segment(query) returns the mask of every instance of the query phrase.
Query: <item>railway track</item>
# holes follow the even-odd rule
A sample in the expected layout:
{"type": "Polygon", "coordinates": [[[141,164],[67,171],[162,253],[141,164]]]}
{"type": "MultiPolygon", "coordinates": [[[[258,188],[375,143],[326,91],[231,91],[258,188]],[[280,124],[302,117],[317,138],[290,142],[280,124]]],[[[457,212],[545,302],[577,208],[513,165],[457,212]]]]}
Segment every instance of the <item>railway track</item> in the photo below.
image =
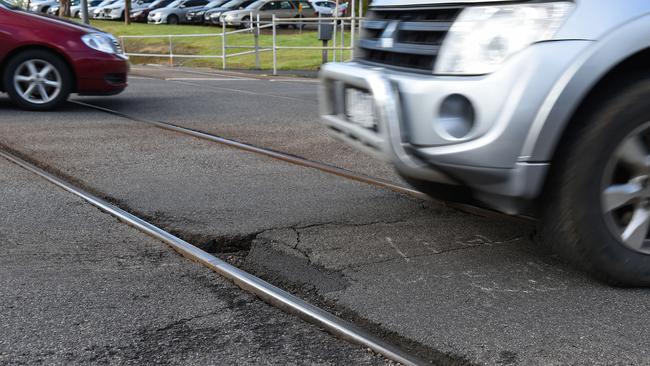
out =
{"type": "MultiPolygon", "coordinates": [[[[57,186],[83,199],[92,205],[143,232],[164,242],[183,256],[208,268],[275,307],[299,317],[320,327],[338,337],[372,350],[395,362],[405,365],[418,365],[427,364],[424,360],[412,355],[364,330],[277,287],[212,255],[143,219],[104,200],[66,181],[7,151],[0,149],[0,156],[24,168],[57,186]]],[[[379,178],[372,177],[342,168],[274,150],[230,139],[203,131],[187,128],[176,124],[139,117],[111,109],[79,101],[69,101],[71,103],[132,121],[151,125],[155,127],[227,146],[329,174],[388,190],[422,200],[431,200],[428,196],[414,189],[379,178]]],[[[453,205],[458,209],[483,216],[496,216],[514,219],[511,217],[472,207],[453,205]]]]}
{"type": "Polygon", "coordinates": [[[369,349],[403,365],[423,365],[428,363],[386,342],[358,327],[283,290],[214,256],[144,220],[60,178],[55,176],[9,152],[0,149],[1,157],[29,171],[72,194],[77,196],[101,210],[115,217],[119,220],[155,238],[162,241],[183,256],[204,266],[232,282],[242,289],[253,294],[264,301],[288,313],[293,314],[317,326],[340,338],[369,349]]]}
{"type": "MultiPolygon", "coordinates": [[[[408,187],[404,186],[379,178],[369,176],[331,165],[307,159],[301,157],[227,138],[203,131],[188,128],[172,123],[139,117],[108,108],[74,100],[71,103],[137,122],[149,124],[162,129],[179,133],[249,152],[268,157],[295,165],[301,166],[373,186],[388,190],[422,200],[431,201],[430,197],[423,193],[408,187]]],[[[493,217],[510,221],[532,221],[527,217],[520,217],[512,216],[470,205],[436,201],[437,203],[451,207],[470,214],[486,217],[493,217]]]]}

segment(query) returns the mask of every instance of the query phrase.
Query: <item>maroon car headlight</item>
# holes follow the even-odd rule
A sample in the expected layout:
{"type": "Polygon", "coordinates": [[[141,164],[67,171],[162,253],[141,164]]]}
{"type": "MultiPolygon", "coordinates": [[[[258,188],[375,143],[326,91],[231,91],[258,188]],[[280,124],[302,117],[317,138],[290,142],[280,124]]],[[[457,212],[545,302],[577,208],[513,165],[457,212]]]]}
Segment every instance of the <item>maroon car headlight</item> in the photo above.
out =
{"type": "Polygon", "coordinates": [[[107,34],[103,33],[89,33],[81,37],[82,41],[89,47],[98,51],[107,53],[112,54],[116,54],[121,53],[117,47],[118,42],[114,38],[107,34]]]}

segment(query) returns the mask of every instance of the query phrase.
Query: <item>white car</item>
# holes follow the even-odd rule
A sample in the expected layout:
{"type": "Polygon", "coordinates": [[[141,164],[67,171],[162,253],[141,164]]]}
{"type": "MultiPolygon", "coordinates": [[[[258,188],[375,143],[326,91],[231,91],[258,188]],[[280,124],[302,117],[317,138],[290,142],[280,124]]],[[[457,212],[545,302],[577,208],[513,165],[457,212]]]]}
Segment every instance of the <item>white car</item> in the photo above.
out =
{"type": "MultiPolygon", "coordinates": [[[[121,0],[104,0],[97,5],[92,7],[89,5],[88,11],[90,19],[95,17],[95,12],[102,8],[106,7],[121,0]]],[[[80,17],[80,12],[78,12],[78,13],[80,17]]]]}
{"type": "Polygon", "coordinates": [[[58,1],[54,0],[35,0],[30,3],[29,10],[33,12],[40,13],[47,13],[50,7],[58,5],[58,1]]]}
{"type": "MultiPolygon", "coordinates": [[[[101,9],[96,19],[119,20],[123,20],[125,15],[125,11],[126,5],[124,0],[120,0],[112,4],[101,9]]],[[[132,2],[131,10],[137,10],[145,7],[154,1],[152,0],[141,0],[132,2]]]]}
{"type": "Polygon", "coordinates": [[[199,10],[208,4],[208,0],[177,0],[166,7],[155,10],[149,13],[147,21],[150,24],[178,24],[187,22],[187,12],[199,10]]]}
{"type": "Polygon", "coordinates": [[[107,19],[107,15],[111,12],[113,7],[118,6],[116,7],[124,6],[124,0],[118,0],[108,5],[102,6],[98,6],[97,8],[93,10],[92,14],[92,18],[97,19],[107,19]]]}
{"type": "MultiPolygon", "coordinates": [[[[310,3],[314,9],[316,13],[322,15],[329,16],[333,15],[336,8],[336,2],[332,1],[318,0],[309,0],[310,3]]],[[[339,4],[338,13],[338,17],[343,16],[347,8],[347,4],[339,4]]]]}
{"type": "MultiPolygon", "coordinates": [[[[77,18],[81,18],[81,7],[78,3],[75,5],[74,1],[73,4],[70,9],[70,15],[73,17],[77,18]]],[[[101,4],[104,0],[89,0],[88,3],[88,7],[89,15],[92,15],[92,9],[101,4]]]]}

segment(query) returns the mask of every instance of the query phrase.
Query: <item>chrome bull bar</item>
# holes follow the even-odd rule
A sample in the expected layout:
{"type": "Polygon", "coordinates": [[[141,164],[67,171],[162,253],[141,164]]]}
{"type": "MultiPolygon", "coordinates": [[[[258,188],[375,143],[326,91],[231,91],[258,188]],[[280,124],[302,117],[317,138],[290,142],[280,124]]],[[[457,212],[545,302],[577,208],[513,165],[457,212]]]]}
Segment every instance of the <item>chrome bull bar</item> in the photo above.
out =
{"type": "Polygon", "coordinates": [[[355,63],[331,63],[323,66],[320,74],[321,82],[321,122],[329,127],[334,136],[359,149],[393,163],[399,172],[410,177],[443,183],[456,184],[453,180],[411,154],[407,150],[409,144],[404,141],[401,123],[402,115],[398,87],[378,68],[357,67],[355,63]],[[344,109],[345,87],[351,87],[368,90],[372,96],[375,105],[377,129],[373,130],[348,122],[344,109]]]}

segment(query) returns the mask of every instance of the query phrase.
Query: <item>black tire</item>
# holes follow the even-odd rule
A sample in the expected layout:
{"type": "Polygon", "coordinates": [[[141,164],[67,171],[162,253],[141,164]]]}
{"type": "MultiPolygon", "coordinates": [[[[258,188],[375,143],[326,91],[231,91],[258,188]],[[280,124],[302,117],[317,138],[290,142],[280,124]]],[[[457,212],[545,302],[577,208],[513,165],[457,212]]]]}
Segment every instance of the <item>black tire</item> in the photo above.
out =
{"type": "Polygon", "coordinates": [[[44,50],[27,50],[12,57],[8,62],[2,76],[2,81],[4,89],[7,93],[14,104],[23,109],[40,111],[49,110],[56,108],[63,104],[67,99],[73,88],[74,78],[67,64],[63,61],[61,57],[51,52],[44,50]],[[31,60],[42,60],[52,65],[60,77],[61,86],[57,96],[48,102],[40,104],[31,102],[23,97],[14,84],[14,76],[20,66],[24,63],[31,60]]]}
{"type": "Polygon", "coordinates": [[[250,21],[251,23],[250,17],[247,16],[243,18],[242,19],[240,23],[240,27],[241,29],[245,29],[250,28],[250,21]]]}
{"type": "Polygon", "coordinates": [[[615,235],[608,220],[601,195],[604,188],[604,179],[611,170],[611,160],[620,145],[632,132],[650,120],[650,78],[630,83],[621,89],[610,93],[611,97],[593,104],[594,110],[584,117],[563,139],[553,164],[543,201],[542,216],[542,239],[561,257],[587,271],[602,281],[619,286],[650,286],[650,256],[625,246],[620,234],[615,235]]]}
{"type": "Polygon", "coordinates": [[[179,20],[178,16],[171,14],[173,15],[168,16],[167,19],[167,24],[171,25],[175,25],[179,24],[179,20]]]}
{"type": "Polygon", "coordinates": [[[46,14],[47,14],[50,7],[48,6],[45,7],[41,9],[41,13],[46,14]]]}

